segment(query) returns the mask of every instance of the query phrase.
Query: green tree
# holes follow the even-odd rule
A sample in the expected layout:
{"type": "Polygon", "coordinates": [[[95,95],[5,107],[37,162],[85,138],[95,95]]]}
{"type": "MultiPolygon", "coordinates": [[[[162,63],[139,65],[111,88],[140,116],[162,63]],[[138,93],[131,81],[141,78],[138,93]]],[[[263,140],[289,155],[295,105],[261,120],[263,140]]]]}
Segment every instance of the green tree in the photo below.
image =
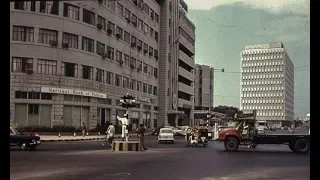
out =
{"type": "Polygon", "coordinates": [[[242,111],[239,110],[239,108],[231,106],[224,106],[220,105],[218,106],[213,108],[214,113],[215,112],[217,112],[221,113],[226,114],[227,117],[234,117],[235,113],[242,114],[242,111]]]}

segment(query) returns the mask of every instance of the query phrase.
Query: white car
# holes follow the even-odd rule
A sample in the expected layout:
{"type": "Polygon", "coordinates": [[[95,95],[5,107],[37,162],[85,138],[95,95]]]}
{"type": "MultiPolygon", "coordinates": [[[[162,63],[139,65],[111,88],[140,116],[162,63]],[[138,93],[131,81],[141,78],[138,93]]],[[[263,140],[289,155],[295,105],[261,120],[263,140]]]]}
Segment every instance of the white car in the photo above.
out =
{"type": "Polygon", "coordinates": [[[164,128],[170,128],[173,132],[174,135],[178,135],[182,133],[184,131],[182,130],[172,126],[164,126],[164,128]]]}
{"type": "Polygon", "coordinates": [[[173,145],[174,141],[174,133],[172,129],[170,128],[162,128],[159,130],[158,139],[159,143],[166,142],[171,142],[173,145]]]}

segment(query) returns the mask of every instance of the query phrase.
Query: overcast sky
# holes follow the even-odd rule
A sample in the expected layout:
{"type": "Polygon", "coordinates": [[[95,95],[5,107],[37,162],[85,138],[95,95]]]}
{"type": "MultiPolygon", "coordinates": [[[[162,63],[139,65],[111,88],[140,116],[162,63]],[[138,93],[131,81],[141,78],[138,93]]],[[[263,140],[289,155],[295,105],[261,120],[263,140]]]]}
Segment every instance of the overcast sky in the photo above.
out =
{"type": "Polygon", "coordinates": [[[188,16],[196,26],[196,63],[209,65],[215,68],[225,68],[225,73],[215,72],[214,83],[214,105],[230,105],[240,107],[240,69],[240,53],[244,48],[245,45],[275,42],[282,42],[287,50],[295,67],[295,112],[296,116],[305,116],[310,110],[310,32],[310,1],[304,0],[185,0],[189,8],[188,16]]]}

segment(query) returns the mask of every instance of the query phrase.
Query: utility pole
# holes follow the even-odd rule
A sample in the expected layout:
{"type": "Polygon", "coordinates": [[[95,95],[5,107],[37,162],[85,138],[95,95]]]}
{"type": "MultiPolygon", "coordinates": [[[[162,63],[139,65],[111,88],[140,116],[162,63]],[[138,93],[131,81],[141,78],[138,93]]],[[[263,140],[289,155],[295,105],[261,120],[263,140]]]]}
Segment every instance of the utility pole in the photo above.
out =
{"type": "Polygon", "coordinates": [[[124,139],[125,137],[127,142],[128,140],[128,119],[129,121],[128,112],[129,114],[128,109],[134,107],[135,107],[135,97],[132,96],[127,93],[127,94],[120,98],[121,105],[119,106],[123,106],[121,107],[126,108],[126,113],[125,113],[123,118],[116,117],[121,121],[122,125],[122,135],[120,136],[124,139]]]}

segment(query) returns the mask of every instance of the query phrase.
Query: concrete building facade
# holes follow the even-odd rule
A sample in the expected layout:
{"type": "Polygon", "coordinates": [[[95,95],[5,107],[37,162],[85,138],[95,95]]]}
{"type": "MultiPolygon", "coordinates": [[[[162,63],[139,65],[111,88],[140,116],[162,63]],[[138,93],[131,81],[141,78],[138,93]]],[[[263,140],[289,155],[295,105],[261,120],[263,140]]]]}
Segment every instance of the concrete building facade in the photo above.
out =
{"type": "Polygon", "coordinates": [[[251,113],[255,108],[257,111],[257,120],[261,120],[266,121],[269,127],[275,127],[288,126],[294,119],[294,66],[285,48],[282,43],[271,43],[269,44],[250,45],[245,46],[245,50],[241,52],[241,95],[240,106],[244,113],[251,113]]]}
{"type": "MultiPolygon", "coordinates": [[[[193,100],[180,99],[179,92],[188,90],[188,86],[178,87],[179,81],[172,86],[171,76],[193,79],[194,51],[195,27],[187,18],[180,2],[176,0],[144,0],[121,0],[115,1],[99,0],[97,1],[16,1],[10,3],[10,56],[11,86],[10,121],[22,126],[47,126],[62,125],[79,127],[82,122],[86,123],[89,128],[94,128],[98,125],[103,126],[107,121],[119,125],[116,116],[123,116],[125,110],[119,104],[120,97],[127,93],[136,97],[138,103],[136,107],[129,110],[129,114],[133,127],[143,123],[150,128],[168,124],[168,116],[172,114],[169,104],[177,104],[177,109],[182,108],[183,116],[187,116],[187,124],[192,118],[193,100]],[[180,71],[179,61],[191,63],[192,70],[180,71]],[[187,46],[184,54],[180,54],[180,44],[187,46]],[[174,96],[166,92],[177,92],[174,96]],[[172,69],[172,62],[177,64],[172,69]],[[176,43],[171,40],[177,38],[176,43]],[[187,40],[190,36],[193,41],[187,40]],[[162,88],[166,87],[164,94],[162,88]],[[169,99],[176,96],[175,100],[169,99]]],[[[174,116],[176,123],[178,118],[174,116]]]]}
{"type": "Polygon", "coordinates": [[[211,67],[206,65],[202,65],[196,64],[195,77],[195,87],[194,85],[195,102],[194,100],[195,105],[194,105],[196,110],[208,110],[213,108],[213,84],[214,72],[214,68],[211,67]]]}

